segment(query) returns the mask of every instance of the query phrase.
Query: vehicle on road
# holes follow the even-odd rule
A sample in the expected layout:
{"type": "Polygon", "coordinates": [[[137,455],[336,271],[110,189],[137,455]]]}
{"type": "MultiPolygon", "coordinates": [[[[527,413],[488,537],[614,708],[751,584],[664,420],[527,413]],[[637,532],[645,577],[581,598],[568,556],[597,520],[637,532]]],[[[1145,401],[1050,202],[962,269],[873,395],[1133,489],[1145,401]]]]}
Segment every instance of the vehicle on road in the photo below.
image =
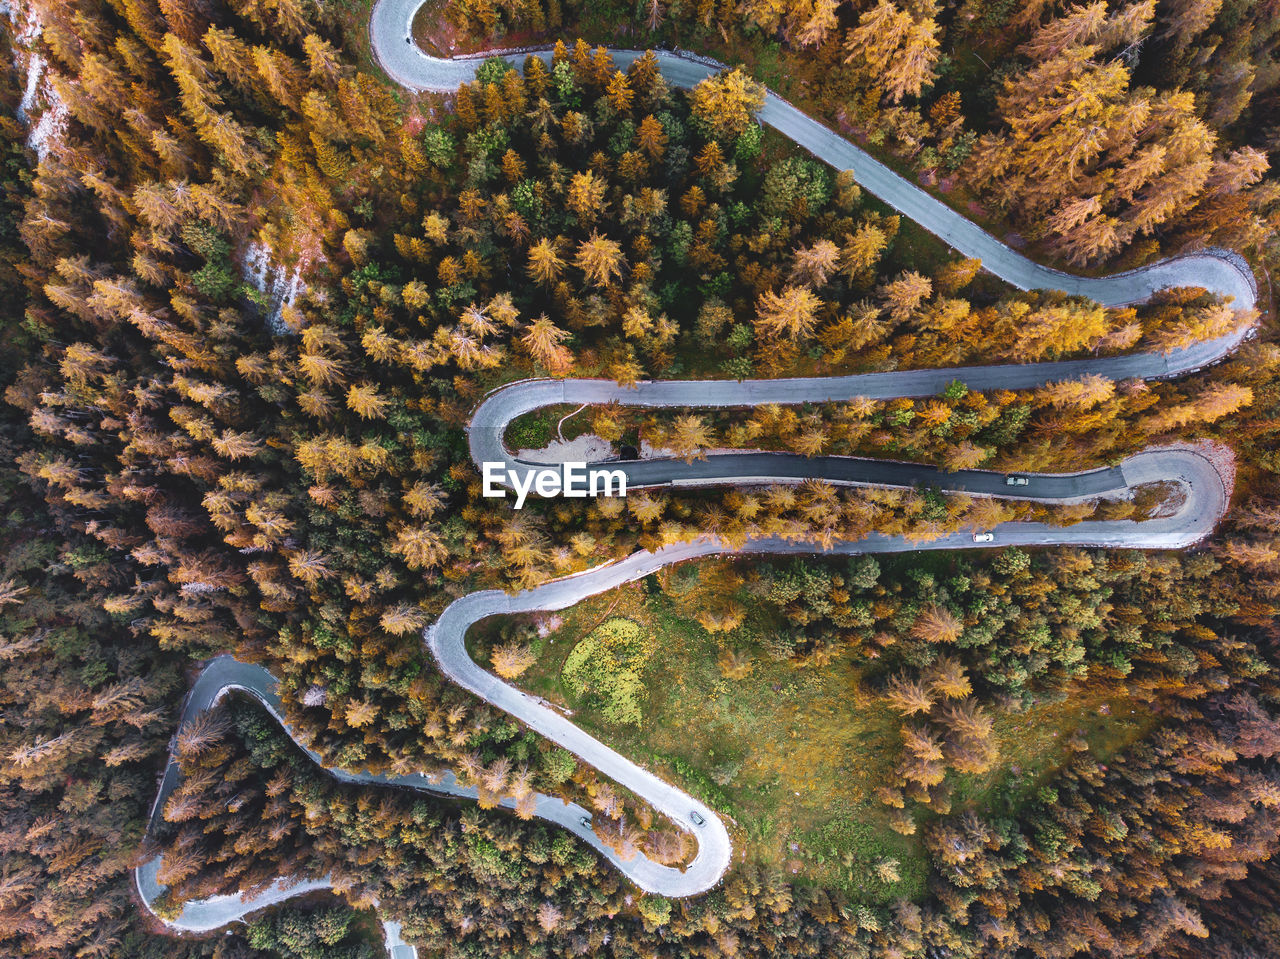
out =
{"type": "Polygon", "coordinates": [[[1008,475],[1005,479],[1005,484],[1008,486],[1020,487],[1029,485],[1029,477],[1018,475],[1008,475]]]}
{"type": "Polygon", "coordinates": [[[985,532],[983,533],[977,533],[973,534],[972,539],[974,543],[992,543],[995,539],[995,534],[991,532],[985,532]]]}
{"type": "Polygon", "coordinates": [[[691,819],[695,825],[700,826],[705,825],[706,819],[696,811],[692,811],[690,814],[691,819]]]}
{"type": "Polygon", "coordinates": [[[583,816],[580,820],[581,825],[585,828],[592,829],[592,818],[589,816],[583,816]]]}

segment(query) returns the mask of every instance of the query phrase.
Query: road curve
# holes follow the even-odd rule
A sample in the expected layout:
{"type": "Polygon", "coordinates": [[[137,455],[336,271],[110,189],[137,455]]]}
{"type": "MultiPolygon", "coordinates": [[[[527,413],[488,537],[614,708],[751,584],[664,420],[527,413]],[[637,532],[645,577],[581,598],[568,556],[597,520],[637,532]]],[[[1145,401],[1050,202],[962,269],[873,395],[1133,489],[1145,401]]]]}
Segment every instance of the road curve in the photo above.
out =
{"type": "MultiPolygon", "coordinates": [[[[768,538],[732,548],[710,537],[649,551],[513,595],[485,590],[458,599],[424,632],[424,641],[447,676],[629,788],[697,837],[698,854],[685,870],[662,866],[640,855],[623,862],[582,823],[587,809],[539,794],[536,814],[576,833],[644,890],[674,897],[700,894],[716,884],[729,866],[732,848],[727,830],[712,810],[601,743],[543,704],[480,668],[466,653],[465,636],[470,626],[493,615],[560,609],[676,562],[722,553],[789,554],[817,552],[813,544],[768,538]]],[[[619,402],[639,406],[737,406],[934,395],[958,379],[973,389],[1030,388],[1094,373],[1117,379],[1171,377],[1214,362],[1236,348],[1249,331],[1245,326],[1226,336],[1173,352],[1053,363],[882,373],[803,380],[646,382],[630,390],[597,380],[537,380],[511,385],[488,396],[474,415],[467,434],[475,462],[498,461],[518,470],[537,466],[515,460],[502,442],[505,427],[518,415],[550,404],[619,402]]],[[[759,118],[837,169],[851,169],[861,186],[1017,288],[1056,288],[1110,305],[1138,302],[1167,286],[1200,286],[1252,311],[1257,286],[1246,261],[1231,251],[1207,250],[1168,259],[1137,270],[1099,278],[1077,277],[1033,263],[770,91],[759,118]]],[[[1112,468],[1060,475],[1035,474],[1017,497],[1060,504],[1157,481],[1180,486],[1183,502],[1172,515],[1149,521],[1084,522],[1066,528],[1037,523],[1005,523],[996,528],[993,547],[1063,545],[1181,549],[1207,537],[1228,506],[1230,490],[1204,449],[1173,447],[1143,451],[1112,468]]],[[[795,481],[813,476],[852,485],[931,486],[979,496],[1008,495],[1000,475],[978,470],[947,474],[924,466],[833,457],[806,459],[786,454],[744,453],[713,455],[702,461],[661,460],[619,464],[633,486],[795,481]]],[[[377,0],[369,23],[374,52],[390,77],[410,89],[448,91],[473,78],[482,58],[435,59],[412,44],[410,23],[422,0],[377,0]]],[[[179,730],[229,691],[240,690],[262,704],[317,764],[321,762],[286,722],[273,677],[264,669],[222,655],[205,667],[184,704],[179,730]]],[[[208,931],[292,896],[332,886],[325,877],[296,882],[284,878],[250,899],[227,895],[190,903],[165,924],[181,930],[208,931]]],[[[474,799],[477,790],[459,785],[452,773],[387,776],[324,768],[339,781],[390,785],[474,799]]],[[[827,553],[848,554],[976,547],[966,531],[923,543],[880,534],[834,545],[827,553]]],[[[661,69],[669,84],[687,88],[722,69],[722,64],[688,55],[658,52],[661,69]]],[[[161,892],[158,855],[135,869],[136,884],[144,904],[151,910],[161,892]]],[[[148,824],[156,827],[180,774],[172,751],[148,824]]],[[[623,68],[642,53],[614,50],[615,61],[623,68]]],[[[506,55],[515,64],[528,54],[506,55]]],[[[531,52],[548,60],[549,50],[531,52]]]]}
{"type": "MultiPolygon", "coordinates": [[[[605,855],[640,888],[671,897],[694,896],[713,887],[728,868],[733,846],[720,818],[706,806],[600,742],[553,709],[480,667],[468,654],[464,640],[470,627],[488,617],[564,609],[599,593],[643,577],[670,564],[718,554],[810,554],[823,551],[810,542],[771,538],[750,539],[741,548],[727,545],[711,536],[647,551],[514,594],[495,589],[473,593],[454,601],[424,633],[425,641],[443,672],[453,681],[569,751],[623,785],[692,834],[700,844],[695,859],[684,871],[660,865],[642,857],[623,862],[609,852],[605,855]]],[[[1065,475],[1061,479],[1098,477],[1098,490],[1117,494],[1154,481],[1178,485],[1183,501],[1171,515],[1147,521],[1086,521],[1067,528],[1029,521],[998,524],[991,547],[1063,545],[1166,549],[1190,546],[1207,536],[1228,507],[1230,492],[1206,451],[1177,447],[1147,450],[1123,461],[1118,468],[1065,475]]],[[[874,533],[858,541],[839,541],[824,553],[834,555],[976,548],[971,532],[965,530],[924,542],[874,533]]],[[[1070,502],[1081,498],[1073,492],[1062,498],[1040,493],[1041,502],[1070,502]]],[[[1033,475],[1033,484],[1051,479],[1043,475],[1033,475]]]]}
{"type": "MultiPolygon", "coordinates": [[[[304,744],[294,727],[285,719],[283,704],[276,690],[276,680],[266,668],[224,655],[212,659],[201,671],[184,702],[174,739],[191,722],[214,706],[228,693],[239,692],[253,698],[275,718],[296,745],[335,779],[345,783],[396,786],[444,796],[473,799],[479,794],[475,787],[461,785],[452,771],[445,770],[434,774],[418,773],[398,776],[350,771],[327,766],[319,755],[304,744]]],[[[236,894],[186,902],[179,916],[161,920],[172,929],[193,932],[207,932],[225,925],[259,909],[305,893],[333,887],[328,877],[299,880],[279,879],[270,888],[245,899],[236,894]]],[[[626,866],[581,820],[592,818],[591,810],[549,795],[538,794],[534,815],[570,830],[611,861],[626,866]]],[[[148,835],[163,823],[164,805],[181,779],[175,750],[171,748],[169,759],[148,819],[148,835]]],[[[151,912],[166,888],[158,879],[160,856],[154,856],[135,869],[135,884],[143,902],[151,912]]],[[[498,804],[500,808],[514,809],[515,801],[507,797],[498,804]]]]}
{"type": "MultiPolygon", "coordinates": [[[[1018,253],[932,195],[769,90],[758,118],[837,170],[850,170],[863,188],[968,257],[981,259],[984,268],[1019,289],[1055,289],[1084,296],[1108,306],[1140,302],[1166,287],[1202,287],[1232,299],[1238,309],[1253,309],[1257,295],[1256,281],[1247,262],[1233,250],[1209,249],[1172,257],[1138,269],[1102,277],[1081,277],[1037,264],[1018,253]]],[[[412,40],[412,21],[423,0],[377,0],[370,15],[369,34],[375,57],[392,80],[413,91],[451,92],[472,79],[487,55],[446,59],[426,55],[412,40]]],[[[662,75],[671,86],[687,89],[726,68],[723,63],[682,52],[655,51],[662,75]]],[[[530,54],[550,62],[551,47],[499,53],[518,68],[530,54]]],[[[623,70],[645,53],[637,50],[611,50],[615,63],[623,70]]]]}
{"type": "MultiPolygon", "coordinates": [[[[426,644],[448,678],[567,749],[628,788],[695,836],[699,852],[685,870],[660,865],[641,854],[624,861],[582,824],[592,813],[581,806],[539,793],[534,814],[576,833],[643,890],[673,897],[693,896],[714,887],[729,866],[733,845],[721,820],[711,809],[600,742],[543,703],[479,667],[466,652],[465,638],[471,626],[492,616],[563,609],[599,593],[643,577],[670,564],[718,554],[791,555],[818,552],[812,543],[771,538],[753,539],[738,549],[708,537],[630,556],[514,595],[497,590],[478,591],[454,601],[424,633],[426,644]]],[[[1097,490],[1114,493],[1152,482],[1172,482],[1181,488],[1182,504],[1172,515],[1148,521],[1087,521],[1067,528],[1028,522],[1001,523],[991,547],[1065,545],[1180,549],[1207,537],[1228,506],[1230,492],[1206,451],[1183,447],[1147,450],[1123,461],[1119,467],[1063,476],[1098,477],[1097,490]]],[[[316,763],[323,765],[322,757],[305,746],[287,720],[272,677],[265,668],[220,655],[204,667],[184,704],[178,731],[233,690],[255,698],[316,763]]],[[[212,930],[267,906],[332,885],[325,877],[297,882],[285,879],[248,899],[232,895],[187,902],[178,916],[162,920],[172,928],[196,932],[212,930]]],[[[323,767],[341,782],[398,786],[447,796],[476,798],[476,788],[461,786],[451,772],[394,776],[323,767]]],[[[968,532],[956,532],[924,543],[875,533],[859,541],[836,542],[826,553],[832,555],[979,548],[968,532]]],[[[158,880],[159,856],[152,857],[134,871],[142,902],[151,910],[165,888],[158,880]]],[[[173,750],[150,815],[148,833],[162,822],[164,805],[181,777],[173,750]]],[[[1068,497],[1038,496],[1043,502],[1070,501],[1078,497],[1070,489],[1068,497]]],[[[1033,484],[1050,478],[1033,473],[1033,484]]],[[[509,798],[499,805],[512,808],[509,798]]]]}
{"type": "MultiPolygon", "coordinates": [[[[509,486],[513,475],[544,470],[547,464],[521,461],[504,444],[507,426],[520,415],[555,404],[608,404],[651,408],[730,407],[848,401],[857,398],[881,400],[937,395],[957,380],[972,390],[1029,389],[1094,374],[1115,380],[1169,378],[1210,365],[1233,352],[1252,331],[1245,322],[1230,334],[1167,353],[1153,352],[1047,363],[898,371],[830,377],[763,380],[684,380],[646,381],[629,388],[600,379],[535,379],[513,383],[491,392],[477,407],[466,429],[473,463],[501,463],[509,486]]],[[[607,466],[625,472],[628,488],[674,485],[714,485],[758,479],[778,483],[818,477],[837,484],[903,487],[929,486],[978,495],[1001,496],[1008,492],[1001,474],[978,470],[947,472],[925,465],[834,456],[812,457],[781,453],[743,452],[713,454],[692,462],[672,458],[611,462],[607,466]]],[[[1121,485],[1114,471],[1094,471],[1057,476],[1037,474],[1028,487],[1018,489],[1016,498],[1064,502],[1116,491],[1121,485]]]]}

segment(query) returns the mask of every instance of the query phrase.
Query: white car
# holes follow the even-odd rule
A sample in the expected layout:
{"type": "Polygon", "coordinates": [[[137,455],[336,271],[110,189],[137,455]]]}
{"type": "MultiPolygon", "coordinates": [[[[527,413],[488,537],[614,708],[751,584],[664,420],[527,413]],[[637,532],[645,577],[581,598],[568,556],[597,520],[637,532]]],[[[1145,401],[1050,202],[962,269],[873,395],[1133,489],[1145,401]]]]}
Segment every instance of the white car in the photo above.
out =
{"type": "Polygon", "coordinates": [[[1016,486],[1020,487],[1029,485],[1029,481],[1028,477],[1019,475],[1008,475],[1005,479],[1006,486],[1016,486]]]}
{"type": "Polygon", "coordinates": [[[973,533],[972,539],[974,543],[990,543],[995,540],[995,536],[993,532],[973,533]]]}

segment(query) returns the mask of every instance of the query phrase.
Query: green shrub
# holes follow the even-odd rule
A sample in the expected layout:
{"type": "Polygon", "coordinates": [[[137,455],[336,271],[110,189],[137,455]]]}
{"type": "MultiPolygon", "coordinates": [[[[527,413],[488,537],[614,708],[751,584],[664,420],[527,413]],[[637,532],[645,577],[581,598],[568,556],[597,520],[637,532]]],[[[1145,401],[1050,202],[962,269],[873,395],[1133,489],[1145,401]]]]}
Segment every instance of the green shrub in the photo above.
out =
{"type": "Polygon", "coordinates": [[[606,722],[616,725],[641,725],[641,705],[646,691],[641,677],[653,648],[652,640],[634,621],[614,616],[599,626],[579,642],[568,656],[562,669],[561,677],[567,688],[577,697],[587,700],[598,709],[606,722]]]}

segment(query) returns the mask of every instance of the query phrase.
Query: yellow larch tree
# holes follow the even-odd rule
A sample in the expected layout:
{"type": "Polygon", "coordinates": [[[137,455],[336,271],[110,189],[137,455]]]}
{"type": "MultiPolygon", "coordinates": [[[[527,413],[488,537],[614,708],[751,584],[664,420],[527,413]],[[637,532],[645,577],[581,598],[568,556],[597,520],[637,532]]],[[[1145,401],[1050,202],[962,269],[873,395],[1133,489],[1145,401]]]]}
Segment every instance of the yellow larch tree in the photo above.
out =
{"type": "Polygon", "coordinates": [[[707,126],[717,138],[735,139],[744,132],[764,103],[766,89],[740,69],[735,69],[700,82],[690,93],[690,103],[693,115],[707,126]]]}

